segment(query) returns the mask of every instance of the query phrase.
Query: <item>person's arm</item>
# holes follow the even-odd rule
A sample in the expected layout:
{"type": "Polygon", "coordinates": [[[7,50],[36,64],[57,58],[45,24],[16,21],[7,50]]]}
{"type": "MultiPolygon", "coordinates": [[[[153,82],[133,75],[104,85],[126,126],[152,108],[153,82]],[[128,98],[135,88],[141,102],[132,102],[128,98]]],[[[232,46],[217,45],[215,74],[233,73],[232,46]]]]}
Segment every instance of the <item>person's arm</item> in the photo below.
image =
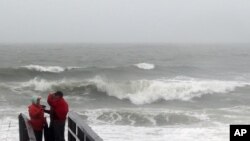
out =
{"type": "Polygon", "coordinates": [[[51,110],[48,110],[44,109],[44,112],[48,114],[51,114],[51,110]]]}
{"type": "Polygon", "coordinates": [[[56,106],[55,105],[55,101],[53,97],[54,97],[54,94],[53,93],[49,93],[48,97],[47,98],[47,103],[52,107],[56,106]]]}
{"type": "Polygon", "coordinates": [[[47,110],[45,105],[41,105],[41,106],[43,109],[45,113],[50,114],[50,110],[47,110]]]}

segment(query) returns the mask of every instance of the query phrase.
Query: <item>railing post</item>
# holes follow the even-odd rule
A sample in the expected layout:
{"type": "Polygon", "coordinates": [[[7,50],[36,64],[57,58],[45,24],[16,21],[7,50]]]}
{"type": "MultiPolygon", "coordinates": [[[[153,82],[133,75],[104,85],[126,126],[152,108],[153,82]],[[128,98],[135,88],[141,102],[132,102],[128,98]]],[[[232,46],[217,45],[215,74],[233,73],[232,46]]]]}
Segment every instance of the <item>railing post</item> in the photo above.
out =
{"type": "Polygon", "coordinates": [[[31,126],[28,122],[28,119],[24,114],[20,113],[18,117],[19,121],[19,140],[22,141],[36,141],[36,139],[34,133],[34,132],[31,126]]]}
{"type": "Polygon", "coordinates": [[[68,133],[68,141],[76,141],[75,137],[73,136],[76,135],[76,123],[70,118],[72,117],[68,117],[68,130],[69,128],[68,133]]]}
{"type": "Polygon", "coordinates": [[[28,134],[26,130],[25,123],[25,122],[21,114],[20,113],[18,117],[19,121],[19,141],[27,141],[28,139],[28,134]]]}

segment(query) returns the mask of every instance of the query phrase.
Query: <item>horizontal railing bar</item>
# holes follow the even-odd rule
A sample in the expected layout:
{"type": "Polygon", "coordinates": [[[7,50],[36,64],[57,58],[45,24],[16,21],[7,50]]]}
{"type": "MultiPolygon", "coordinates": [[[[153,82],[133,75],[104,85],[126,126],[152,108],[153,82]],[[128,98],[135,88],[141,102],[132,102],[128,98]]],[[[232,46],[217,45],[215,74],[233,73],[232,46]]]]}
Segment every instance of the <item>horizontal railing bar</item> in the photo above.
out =
{"type": "Polygon", "coordinates": [[[72,111],[70,111],[68,115],[70,119],[74,121],[75,122],[77,127],[85,134],[86,138],[88,138],[93,141],[103,141],[91,128],[87,125],[79,115],[72,111]]]}

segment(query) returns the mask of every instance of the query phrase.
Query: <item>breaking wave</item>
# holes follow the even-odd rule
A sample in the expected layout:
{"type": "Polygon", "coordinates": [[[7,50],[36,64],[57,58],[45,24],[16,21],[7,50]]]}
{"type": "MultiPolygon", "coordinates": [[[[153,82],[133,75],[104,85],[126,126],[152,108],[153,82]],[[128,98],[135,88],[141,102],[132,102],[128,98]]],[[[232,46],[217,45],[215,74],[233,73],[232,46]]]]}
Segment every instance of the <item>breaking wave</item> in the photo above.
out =
{"type": "Polygon", "coordinates": [[[155,68],[155,65],[154,64],[144,63],[140,63],[136,64],[133,64],[140,69],[150,70],[155,68]]]}
{"type": "Polygon", "coordinates": [[[128,81],[120,82],[113,81],[103,77],[97,76],[91,79],[81,80],[72,80],[62,79],[64,80],[51,81],[37,77],[29,81],[20,83],[15,86],[13,90],[18,91],[30,90],[33,91],[42,91],[42,92],[59,89],[65,91],[69,91],[73,93],[76,91],[83,91],[88,90],[92,93],[99,92],[105,93],[106,95],[115,97],[121,100],[126,99],[130,100],[134,104],[140,105],[143,104],[148,104],[162,100],[168,101],[171,100],[177,100],[188,101],[194,98],[209,94],[223,94],[234,91],[236,88],[241,87],[249,86],[250,84],[246,82],[236,81],[230,81],[212,80],[200,79],[185,77],[177,77],[170,79],[164,78],[166,79],[144,80],[132,80],[128,81]]]}
{"type": "Polygon", "coordinates": [[[49,72],[58,73],[62,72],[66,70],[67,69],[62,67],[56,66],[47,66],[33,65],[29,65],[25,66],[22,66],[22,68],[26,68],[30,70],[33,70],[43,72],[49,72]]]}
{"type": "Polygon", "coordinates": [[[249,83],[243,82],[232,81],[210,80],[204,80],[192,78],[182,77],[175,77],[177,78],[169,79],[147,80],[140,80],[130,81],[122,83],[117,83],[106,81],[102,79],[97,78],[92,80],[92,81],[96,86],[99,91],[106,92],[109,96],[113,96],[119,99],[129,99],[132,103],[140,105],[141,104],[147,104],[155,102],[162,99],[167,101],[170,100],[180,100],[187,101],[193,98],[208,94],[225,93],[233,91],[238,87],[243,87],[249,85],[249,83]]]}
{"type": "Polygon", "coordinates": [[[12,67],[4,68],[0,68],[0,78],[2,78],[4,80],[13,80],[26,79],[27,81],[27,77],[29,79],[33,78],[37,76],[47,76],[45,75],[51,76],[51,74],[54,74],[56,77],[58,74],[62,74],[64,72],[68,72],[73,73],[77,72],[84,73],[87,71],[83,70],[83,67],[69,67],[53,66],[49,66],[31,65],[25,65],[27,66],[12,67]]]}
{"type": "Polygon", "coordinates": [[[67,80],[66,79],[60,80],[56,81],[58,80],[51,81],[37,77],[34,77],[36,78],[30,80],[26,82],[18,83],[20,84],[12,89],[12,90],[19,91],[31,90],[32,91],[39,91],[44,92],[57,89],[61,89],[73,91],[78,87],[83,87],[83,88],[87,86],[87,84],[83,82],[79,81],[67,80]]]}

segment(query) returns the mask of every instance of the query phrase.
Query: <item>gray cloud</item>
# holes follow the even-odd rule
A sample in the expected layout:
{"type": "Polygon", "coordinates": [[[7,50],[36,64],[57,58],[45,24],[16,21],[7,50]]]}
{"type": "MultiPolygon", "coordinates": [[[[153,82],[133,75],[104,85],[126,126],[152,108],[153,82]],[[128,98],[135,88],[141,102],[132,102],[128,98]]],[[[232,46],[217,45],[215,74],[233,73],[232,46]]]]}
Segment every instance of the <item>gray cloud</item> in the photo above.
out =
{"type": "Polygon", "coordinates": [[[250,42],[250,0],[0,0],[0,42],[99,42],[175,42],[199,42],[227,42],[250,42]]]}

